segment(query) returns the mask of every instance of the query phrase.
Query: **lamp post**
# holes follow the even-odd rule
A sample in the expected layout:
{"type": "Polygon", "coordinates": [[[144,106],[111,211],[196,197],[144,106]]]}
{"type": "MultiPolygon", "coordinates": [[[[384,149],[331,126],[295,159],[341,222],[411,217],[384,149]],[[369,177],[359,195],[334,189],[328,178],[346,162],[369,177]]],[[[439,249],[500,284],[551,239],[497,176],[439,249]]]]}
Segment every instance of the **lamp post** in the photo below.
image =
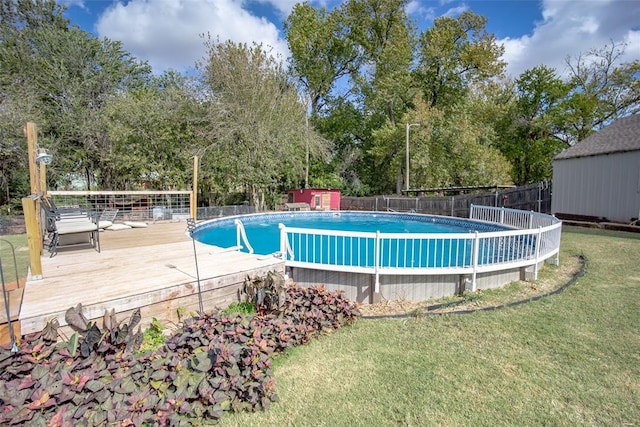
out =
{"type": "Polygon", "coordinates": [[[415,126],[420,126],[420,124],[418,123],[406,123],[406,189],[407,195],[408,197],[409,185],[409,131],[410,127],[415,126]]]}

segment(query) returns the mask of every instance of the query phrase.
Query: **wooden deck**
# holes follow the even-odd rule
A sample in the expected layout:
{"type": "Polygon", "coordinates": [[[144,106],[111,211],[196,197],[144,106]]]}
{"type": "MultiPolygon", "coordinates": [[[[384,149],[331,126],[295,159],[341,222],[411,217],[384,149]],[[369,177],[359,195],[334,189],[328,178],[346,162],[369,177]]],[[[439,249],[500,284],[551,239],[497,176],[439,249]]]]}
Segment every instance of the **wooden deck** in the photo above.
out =
{"type": "Polygon", "coordinates": [[[28,280],[24,289],[19,318],[22,335],[42,330],[48,321],[57,318],[61,326],[66,325],[64,314],[67,309],[81,303],[87,319],[100,319],[107,310],[115,309],[119,320],[126,320],[133,310],[140,307],[143,319],[142,326],[148,325],[154,317],[162,321],[178,321],[178,308],[188,313],[198,311],[198,272],[205,311],[224,306],[237,299],[238,290],[247,276],[265,275],[267,271],[284,271],[284,264],[280,259],[229,251],[196,242],[198,268],[196,272],[193,242],[187,234],[185,222],[165,222],[152,224],[145,228],[100,232],[101,253],[91,249],[61,248],[56,256],[50,259],[47,252],[42,256],[43,280],[28,280]]]}

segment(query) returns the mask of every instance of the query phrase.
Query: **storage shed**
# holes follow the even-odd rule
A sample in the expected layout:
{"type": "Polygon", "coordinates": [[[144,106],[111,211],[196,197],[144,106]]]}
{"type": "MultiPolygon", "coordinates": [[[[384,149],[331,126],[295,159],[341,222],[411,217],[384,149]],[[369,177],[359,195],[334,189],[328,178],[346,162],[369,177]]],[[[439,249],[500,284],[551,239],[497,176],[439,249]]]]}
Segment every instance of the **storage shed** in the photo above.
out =
{"type": "Polygon", "coordinates": [[[553,180],[552,211],[558,218],[594,220],[628,223],[640,215],[640,115],[634,115],[618,120],[557,155],[553,160],[553,180]]]}
{"type": "Polygon", "coordinates": [[[341,193],[339,189],[306,188],[302,189],[288,190],[288,203],[307,203],[311,210],[339,210],[341,193]]]}

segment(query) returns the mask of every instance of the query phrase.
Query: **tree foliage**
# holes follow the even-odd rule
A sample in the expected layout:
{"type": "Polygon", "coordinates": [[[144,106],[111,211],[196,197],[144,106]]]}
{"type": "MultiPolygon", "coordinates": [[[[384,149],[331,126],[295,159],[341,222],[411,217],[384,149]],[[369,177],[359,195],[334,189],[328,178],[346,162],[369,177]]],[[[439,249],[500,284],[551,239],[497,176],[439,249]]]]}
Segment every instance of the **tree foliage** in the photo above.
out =
{"type": "Polygon", "coordinates": [[[640,60],[627,63],[619,63],[624,51],[624,45],[613,44],[599,49],[593,49],[585,54],[579,54],[575,59],[567,58],[570,73],[569,78],[563,80],[555,70],[543,65],[527,70],[518,77],[514,89],[514,100],[510,114],[496,121],[498,136],[495,144],[511,162],[513,181],[519,185],[552,178],[552,159],[563,149],[576,144],[614,120],[640,111],[640,60]]]}
{"type": "Polygon", "coordinates": [[[564,103],[564,120],[566,128],[563,136],[566,144],[572,145],[582,140],[595,131],[611,123],[614,119],[640,113],[640,60],[635,60],[628,63],[620,63],[626,45],[612,43],[603,47],[591,49],[586,54],[580,53],[574,58],[567,57],[566,62],[570,71],[569,83],[571,87],[571,91],[564,103]]]}
{"type": "Polygon", "coordinates": [[[266,47],[206,39],[207,56],[197,65],[195,77],[171,72],[154,76],[149,66],[124,50],[120,42],[96,38],[69,23],[64,17],[65,6],[53,0],[0,0],[0,206],[28,192],[28,176],[24,122],[37,123],[39,145],[54,153],[54,163],[48,168],[50,189],[77,185],[82,176],[83,188],[134,189],[146,184],[159,189],[189,188],[194,155],[201,159],[199,200],[211,204],[248,200],[260,209],[279,204],[282,191],[302,185],[341,188],[345,194],[367,195],[402,191],[408,171],[412,188],[472,185],[523,184],[551,178],[553,157],[562,149],[571,146],[616,119],[640,112],[640,60],[620,63],[626,46],[615,43],[567,58],[568,78],[543,65],[531,68],[512,80],[504,77],[503,47],[487,29],[487,19],[471,11],[436,18],[432,26],[419,33],[407,13],[409,0],[347,0],[332,9],[314,8],[309,1],[295,5],[284,26],[291,54],[287,66],[266,47]],[[406,124],[411,124],[409,139],[410,163],[407,171],[406,124]]]}
{"type": "Polygon", "coordinates": [[[407,0],[348,0],[344,6],[347,22],[350,27],[350,35],[362,56],[359,69],[355,70],[353,76],[355,92],[360,96],[359,100],[367,111],[383,115],[393,124],[406,108],[412,97],[410,75],[410,69],[415,30],[406,13],[407,0]]]}
{"type": "Polygon", "coordinates": [[[226,192],[245,192],[251,196],[251,203],[260,208],[265,208],[265,197],[272,198],[286,189],[300,184],[304,175],[305,159],[307,150],[314,155],[321,156],[326,149],[324,140],[316,136],[306,124],[306,113],[305,106],[281,65],[260,45],[249,45],[208,40],[208,57],[198,66],[201,73],[203,93],[207,95],[206,108],[206,124],[202,130],[203,145],[197,147],[203,154],[210,177],[226,192]]]}
{"type": "Polygon", "coordinates": [[[200,104],[194,101],[196,96],[190,89],[190,80],[174,72],[168,72],[154,79],[152,83],[138,89],[132,90],[110,99],[105,108],[106,131],[112,144],[109,151],[105,151],[100,158],[113,171],[118,180],[116,188],[121,189],[133,188],[143,182],[153,189],[186,189],[191,187],[192,165],[191,154],[184,148],[194,145],[197,140],[197,130],[204,114],[200,104]]]}
{"type": "Polygon", "coordinates": [[[360,60],[359,52],[349,36],[344,13],[339,8],[327,13],[325,8],[316,9],[307,2],[296,4],[284,24],[284,28],[292,55],[290,59],[290,69],[302,84],[311,101],[311,113],[314,117],[321,111],[324,101],[340,79],[349,75],[356,69],[360,60]]]}
{"type": "Polygon", "coordinates": [[[421,34],[419,46],[419,65],[415,72],[416,78],[428,102],[434,106],[446,106],[454,104],[464,96],[471,84],[487,80],[499,75],[504,71],[505,63],[500,58],[504,51],[503,46],[498,44],[495,35],[486,32],[487,19],[470,11],[465,11],[456,18],[446,16],[436,19],[433,26],[421,34]]]}
{"type": "Polygon", "coordinates": [[[518,185],[540,181],[552,177],[552,158],[566,146],[561,136],[565,128],[563,109],[563,103],[569,93],[570,87],[559,78],[554,70],[544,66],[538,66],[526,71],[516,80],[515,89],[516,96],[511,108],[511,114],[502,117],[502,137],[496,144],[505,156],[512,162],[512,179],[518,185]]]}
{"type": "MultiPolygon", "coordinates": [[[[110,98],[144,84],[151,71],[146,64],[140,63],[122,49],[121,43],[93,38],[76,27],[68,28],[65,20],[59,17],[63,10],[55,2],[43,0],[38,2],[22,1],[16,3],[15,17],[3,24],[3,42],[0,48],[0,60],[3,72],[0,79],[1,91],[12,111],[22,111],[19,117],[37,123],[40,133],[40,144],[54,153],[54,162],[49,169],[52,181],[63,180],[73,172],[87,177],[87,185],[95,180],[102,188],[109,189],[114,185],[114,174],[104,160],[112,144],[105,130],[104,107],[110,98]]],[[[24,124],[13,122],[7,130],[15,138],[24,124]]]]}

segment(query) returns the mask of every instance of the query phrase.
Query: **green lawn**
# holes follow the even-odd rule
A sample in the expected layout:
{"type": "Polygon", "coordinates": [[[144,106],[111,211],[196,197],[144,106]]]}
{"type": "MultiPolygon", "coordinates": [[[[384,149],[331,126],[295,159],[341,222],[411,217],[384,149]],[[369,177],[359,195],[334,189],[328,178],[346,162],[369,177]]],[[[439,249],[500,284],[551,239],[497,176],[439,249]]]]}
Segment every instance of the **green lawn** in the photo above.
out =
{"type": "Polygon", "coordinates": [[[29,262],[29,256],[26,233],[19,235],[0,235],[0,257],[4,279],[6,284],[11,283],[15,281],[16,271],[13,254],[12,245],[15,250],[16,260],[19,275],[22,285],[26,279],[29,262]]]}
{"type": "Polygon", "coordinates": [[[583,254],[588,260],[587,274],[562,294],[513,308],[461,316],[396,320],[359,320],[356,324],[276,358],[274,370],[280,401],[265,412],[225,414],[220,426],[371,426],[551,425],[556,426],[601,425],[630,426],[640,423],[640,235],[565,227],[562,239],[561,262],[583,254]]]}

